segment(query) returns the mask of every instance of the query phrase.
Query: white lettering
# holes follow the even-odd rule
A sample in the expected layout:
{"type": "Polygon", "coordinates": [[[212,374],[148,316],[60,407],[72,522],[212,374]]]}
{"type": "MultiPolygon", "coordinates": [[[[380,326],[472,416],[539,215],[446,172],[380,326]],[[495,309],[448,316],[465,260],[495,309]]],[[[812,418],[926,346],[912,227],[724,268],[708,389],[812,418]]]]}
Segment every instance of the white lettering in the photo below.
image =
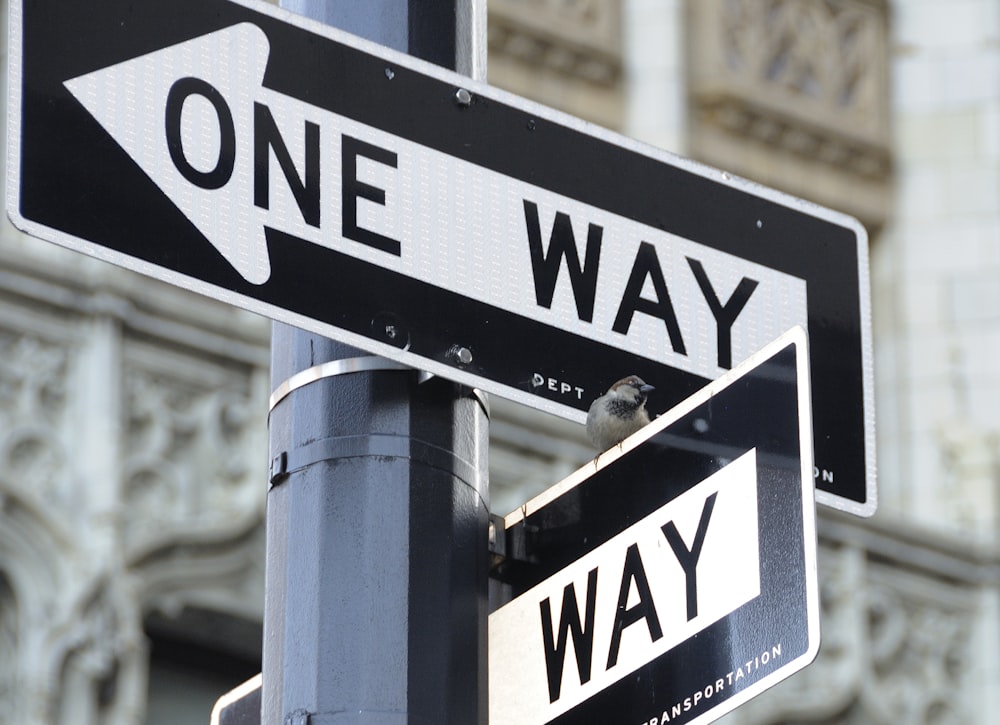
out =
{"type": "Polygon", "coordinates": [[[814,467],[813,471],[814,479],[822,479],[823,482],[828,483],[834,483],[834,472],[827,469],[821,469],[818,467],[814,467]]]}
{"type": "Polygon", "coordinates": [[[702,704],[725,691],[726,683],[730,685],[742,678],[749,675],[752,670],[751,665],[757,667],[766,665],[781,656],[782,644],[778,643],[771,647],[770,651],[765,650],[748,662],[723,676],[687,697],[672,704],[669,708],[662,711],[662,715],[658,718],[654,716],[647,723],[643,721],[642,725],[650,725],[668,723],[674,718],[678,717],[702,704]],[[747,668],[746,674],[743,668],[747,668]]]}
{"type": "Polygon", "coordinates": [[[584,392],[584,387],[576,386],[569,382],[560,380],[556,378],[544,376],[540,373],[536,372],[532,374],[531,385],[534,388],[544,387],[548,390],[563,395],[571,394],[576,400],[581,400],[584,392]]]}

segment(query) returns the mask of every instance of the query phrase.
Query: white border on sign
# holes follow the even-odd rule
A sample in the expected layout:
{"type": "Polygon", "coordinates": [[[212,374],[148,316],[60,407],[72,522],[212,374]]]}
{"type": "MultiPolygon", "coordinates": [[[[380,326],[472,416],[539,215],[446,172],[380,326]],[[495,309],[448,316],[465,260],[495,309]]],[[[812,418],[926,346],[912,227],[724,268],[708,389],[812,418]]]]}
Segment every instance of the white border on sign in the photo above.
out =
{"type": "Polygon", "coordinates": [[[220,725],[220,721],[222,710],[232,704],[240,700],[255,690],[262,687],[262,672],[252,677],[240,685],[226,693],[218,699],[213,707],[210,717],[210,725],[220,725]]]}

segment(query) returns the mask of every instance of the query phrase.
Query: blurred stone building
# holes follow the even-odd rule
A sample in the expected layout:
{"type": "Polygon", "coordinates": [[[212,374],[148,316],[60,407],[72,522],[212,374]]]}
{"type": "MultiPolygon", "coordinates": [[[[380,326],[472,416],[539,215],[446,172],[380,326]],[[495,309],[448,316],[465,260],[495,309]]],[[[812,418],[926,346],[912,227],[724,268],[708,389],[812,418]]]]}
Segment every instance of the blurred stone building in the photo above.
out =
{"type": "MultiPolygon", "coordinates": [[[[824,644],[813,666],[727,717],[727,723],[849,724],[994,723],[1000,710],[1000,499],[1000,11],[993,0],[488,0],[490,82],[645,141],[859,217],[869,230],[875,336],[880,511],[869,521],[820,511],[820,570],[824,644]]],[[[215,697],[260,669],[269,322],[23,236],[4,219],[0,223],[0,722],[93,725],[204,723],[215,697]]],[[[494,398],[491,428],[491,490],[495,512],[503,514],[593,457],[580,427],[494,398]]],[[[4,39],[8,3],[0,0],[4,39]]]]}

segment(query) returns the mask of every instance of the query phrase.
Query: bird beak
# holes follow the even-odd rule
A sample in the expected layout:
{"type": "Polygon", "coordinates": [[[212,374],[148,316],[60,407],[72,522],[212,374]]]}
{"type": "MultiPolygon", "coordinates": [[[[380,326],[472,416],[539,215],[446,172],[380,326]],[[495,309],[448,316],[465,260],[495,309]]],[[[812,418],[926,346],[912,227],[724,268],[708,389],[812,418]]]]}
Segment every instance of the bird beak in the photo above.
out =
{"type": "Polygon", "coordinates": [[[643,395],[647,395],[656,388],[653,385],[645,384],[640,387],[640,391],[643,395]]]}

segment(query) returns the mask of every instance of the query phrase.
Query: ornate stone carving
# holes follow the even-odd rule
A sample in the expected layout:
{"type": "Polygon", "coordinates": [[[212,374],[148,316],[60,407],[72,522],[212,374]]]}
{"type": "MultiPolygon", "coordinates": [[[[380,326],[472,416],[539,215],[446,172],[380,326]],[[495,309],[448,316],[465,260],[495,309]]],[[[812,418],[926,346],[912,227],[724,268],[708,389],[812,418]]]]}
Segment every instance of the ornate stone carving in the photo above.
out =
{"type": "Polygon", "coordinates": [[[857,215],[866,223],[878,227],[885,219],[890,178],[887,2],[883,0],[687,0],[691,153],[707,162],[857,215]]]}
{"type": "MultiPolygon", "coordinates": [[[[178,536],[158,549],[146,552],[143,558],[129,562],[143,610],[169,620],[178,618],[188,606],[213,611],[246,621],[259,622],[263,603],[264,530],[261,520],[245,521],[245,529],[241,535],[229,535],[214,541],[212,529],[178,536]]],[[[208,638],[211,632],[201,633],[208,638]]]]}
{"type": "Polygon", "coordinates": [[[968,592],[962,593],[940,584],[932,588],[903,576],[898,571],[874,565],[870,574],[868,591],[869,677],[863,678],[860,697],[871,722],[888,724],[901,722],[968,723],[971,716],[961,698],[954,697],[969,667],[970,633],[974,607],[968,592]]]}
{"type": "Polygon", "coordinates": [[[52,515],[31,496],[20,497],[15,485],[0,476],[0,624],[0,711],[8,722],[32,722],[65,725],[77,722],[95,722],[99,710],[111,721],[123,722],[120,714],[140,710],[142,692],[119,689],[119,678],[145,666],[135,660],[134,653],[141,648],[141,633],[133,600],[123,590],[124,575],[108,573],[112,563],[83,557],[69,519],[52,515]]]}
{"type": "MultiPolygon", "coordinates": [[[[212,302],[21,234],[0,214],[0,723],[125,725],[145,722],[148,668],[143,618],[150,612],[176,611],[193,603],[224,617],[258,621],[263,602],[262,513],[266,487],[267,322],[229,306],[212,302]]],[[[5,27],[7,2],[0,0],[0,25],[5,27]]]]}
{"type": "Polygon", "coordinates": [[[68,725],[75,722],[94,722],[103,715],[108,721],[125,722],[142,709],[146,694],[134,686],[139,673],[144,673],[146,665],[135,656],[145,652],[140,618],[136,601],[128,589],[126,576],[120,572],[96,577],[79,592],[79,598],[67,602],[60,612],[66,619],[52,623],[48,649],[54,669],[50,676],[50,680],[57,683],[52,700],[56,723],[68,725]]]}
{"type": "Polygon", "coordinates": [[[18,481],[23,489],[43,500],[52,500],[65,476],[67,455],[59,433],[65,424],[67,360],[69,353],[66,348],[43,340],[37,337],[0,330],[0,464],[9,479],[18,481]]]}
{"type": "Polygon", "coordinates": [[[620,3],[602,0],[494,0],[490,3],[488,33],[491,50],[515,57],[529,64],[554,70],[569,76],[577,76],[598,84],[612,84],[621,73],[620,46],[620,3]]]}
{"type": "Polygon", "coordinates": [[[0,414],[6,414],[12,418],[30,417],[43,420],[51,424],[56,422],[65,408],[65,378],[67,353],[65,349],[46,342],[36,337],[0,330],[0,414]]]}
{"type": "Polygon", "coordinates": [[[490,83],[510,89],[546,104],[612,127],[620,125],[622,108],[619,85],[622,73],[621,40],[621,0],[491,0],[489,7],[488,34],[490,83]]]}
{"type": "Polygon", "coordinates": [[[220,386],[130,366],[124,380],[127,417],[125,428],[124,495],[130,514],[125,534],[129,549],[136,557],[186,532],[192,535],[200,529],[211,529],[213,538],[221,538],[222,531],[239,532],[251,521],[256,522],[261,516],[266,458],[262,444],[264,406],[258,396],[254,396],[246,371],[230,370],[231,379],[220,386]],[[149,527],[149,521],[157,521],[159,526],[149,527]],[[259,457],[247,454],[257,449],[259,457]]]}
{"type": "Polygon", "coordinates": [[[822,605],[822,644],[817,660],[803,671],[742,707],[723,721],[732,725],[893,725],[897,723],[964,723],[977,721],[967,698],[957,697],[974,666],[973,626],[979,611],[981,577],[992,571],[992,562],[910,532],[907,536],[866,523],[845,522],[839,517],[823,517],[834,523],[821,538],[819,571],[822,605]]]}
{"type": "MultiPolygon", "coordinates": [[[[0,722],[70,725],[81,722],[144,723],[148,665],[143,630],[144,613],[176,611],[191,603],[251,622],[259,618],[262,605],[262,514],[265,487],[266,351],[255,324],[239,327],[241,320],[224,306],[189,297],[178,300],[146,282],[134,298],[117,294],[134,284],[131,276],[102,271],[93,278],[79,274],[78,265],[19,266],[4,259],[0,279],[0,554],[0,722]]],[[[7,238],[0,233],[0,257],[4,257],[7,238]]]]}

